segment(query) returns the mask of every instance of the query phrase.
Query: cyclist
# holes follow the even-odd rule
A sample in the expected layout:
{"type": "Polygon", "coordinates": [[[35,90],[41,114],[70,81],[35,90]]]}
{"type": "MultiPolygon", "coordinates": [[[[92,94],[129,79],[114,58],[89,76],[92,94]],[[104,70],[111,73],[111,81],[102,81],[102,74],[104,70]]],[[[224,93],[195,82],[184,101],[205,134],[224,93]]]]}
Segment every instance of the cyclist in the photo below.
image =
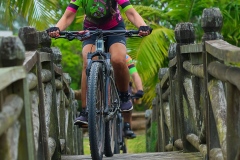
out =
{"type": "MultiPolygon", "coordinates": [[[[125,13],[127,17],[139,30],[139,36],[148,36],[151,32],[151,28],[147,26],[143,19],[133,7],[130,2],[130,0],[103,0],[99,1],[95,0],[71,0],[66,10],[63,15],[58,22],[55,27],[50,27],[47,31],[50,37],[59,37],[59,31],[65,30],[73,21],[75,17],[77,10],[81,5],[85,11],[84,26],[84,30],[90,30],[94,28],[102,29],[107,30],[124,30],[125,26],[122,17],[118,8],[118,5],[120,5],[125,13]]],[[[111,56],[111,62],[114,69],[115,78],[116,84],[118,89],[121,102],[121,106],[120,107],[122,112],[131,111],[133,108],[128,91],[129,77],[128,68],[125,61],[125,57],[127,52],[126,45],[126,40],[125,36],[117,35],[119,36],[109,36],[107,45],[109,49],[111,56]]],[[[88,125],[87,119],[86,104],[86,91],[87,87],[86,80],[87,55],[88,51],[89,52],[95,51],[95,41],[96,37],[92,36],[88,39],[83,41],[82,58],[83,56],[83,65],[81,85],[81,93],[82,110],[79,117],[75,118],[74,124],[79,125],[88,125]]]]}
{"type": "MultiPolygon", "coordinates": [[[[128,55],[126,55],[126,60],[129,71],[131,78],[133,81],[135,87],[137,91],[134,95],[136,99],[137,98],[142,98],[144,93],[143,90],[142,82],[140,77],[135,66],[134,62],[130,56],[128,55]]],[[[132,111],[128,111],[130,112],[122,112],[122,114],[124,118],[124,127],[123,132],[124,130],[124,136],[127,138],[131,139],[136,137],[136,136],[132,130],[131,127],[132,115],[132,111]]],[[[129,88],[129,93],[130,93],[134,92],[131,90],[133,90],[131,82],[130,81],[129,88]]]]}
{"type": "MultiPolygon", "coordinates": [[[[134,95],[135,95],[135,98],[142,98],[144,93],[143,90],[142,82],[140,77],[135,66],[134,62],[130,56],[128,55],[126,55],[126,61],[129,71],[130,76],[132,80],[137,91],[134,95]]],[[[125,137],[131,139],[136,137],[136,136],[132,130],[131,127],[132,116],[132,112],[130,111],[126,112],[123,112],[122,114],[124,118],[124,133],[125,137]]],[[[75,97],[76,99],[81,100],[81,90],[76,90],[78,91],[74,91],[75,97]]],[[[132,83],[130,81],[128,91],[129,93],[133,93],[132,83]]]]}

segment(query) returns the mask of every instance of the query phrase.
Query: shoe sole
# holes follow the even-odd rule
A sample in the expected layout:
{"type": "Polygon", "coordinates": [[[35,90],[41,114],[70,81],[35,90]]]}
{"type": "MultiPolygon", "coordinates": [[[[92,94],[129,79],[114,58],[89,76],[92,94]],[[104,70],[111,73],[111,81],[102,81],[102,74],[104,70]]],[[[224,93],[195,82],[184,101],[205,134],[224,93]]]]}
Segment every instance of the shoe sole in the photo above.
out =
{"type": "Polygon", "coordinates": [[[120,109],[121,112],[125,112],[133,110],[133,105],[130,109],[126,110],[124,110],[120,109]]]}
{"type": "Polygon", "coordinates": [[[88,122],[85,122],[77,120],[77,121],[74,122],[74,125],[77,125],[81,128],[88,128],[88,122]]]}
{"type": "Polygon", "coordinates": [[[135,137],[124,137],[127,139],[133,139],[137,137],[135,137]]]}

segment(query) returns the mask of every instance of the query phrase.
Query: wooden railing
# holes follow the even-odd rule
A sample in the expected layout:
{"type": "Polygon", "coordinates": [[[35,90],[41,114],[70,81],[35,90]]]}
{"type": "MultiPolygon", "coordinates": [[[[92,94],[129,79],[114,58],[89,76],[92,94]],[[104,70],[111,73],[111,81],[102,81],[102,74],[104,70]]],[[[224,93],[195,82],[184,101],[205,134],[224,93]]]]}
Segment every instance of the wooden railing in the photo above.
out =
{"type": "Polygon", "coordinates": [[[74,92],[70,87],[71,79],[68,73],[63,73],[61,66],[61,52],[56,48],[50,48],[51,44],[51,40],[46,32],[37,32],[33,27],[24,27],[19,30],[19,36],[5,37],[0,37],[0,93],[1,97],[0,114],[0,159],[5,160],[29,160],[40,159],[38,160],[60,159],[61,154],[80,154],[83,152],[81,131],[73,125],[73,119],[76,117],[78,104],[74,97],[74,92]]]}
{"type": "Polygon", "coordinates": [[[220,33],[221,28],[223,23],[223,19],[220,10],[216,8],[203,9],[201,24],[204,31],[202,39],[202,43],[195,44],[194,29],[192,23],[179,23],[175,29],[175,36],[177,43],[171,44],[169,48],[169,68],[160,68],[159,75],[160,82],[156,87],[156,96],[153,102],[153,110],[147,125],[148,127],[147,138],[151,141],[155,142],[155,151],[168,151],[183,150],[187,152],[201,152],[204,157],[210,159],[226,159],[230,160],[239,159],[240,149],[240,76],[240,48],[232,45],[224,41],[220,33]],[[153,123],[157,123],[157,133],[154,134],[153,123]]]}

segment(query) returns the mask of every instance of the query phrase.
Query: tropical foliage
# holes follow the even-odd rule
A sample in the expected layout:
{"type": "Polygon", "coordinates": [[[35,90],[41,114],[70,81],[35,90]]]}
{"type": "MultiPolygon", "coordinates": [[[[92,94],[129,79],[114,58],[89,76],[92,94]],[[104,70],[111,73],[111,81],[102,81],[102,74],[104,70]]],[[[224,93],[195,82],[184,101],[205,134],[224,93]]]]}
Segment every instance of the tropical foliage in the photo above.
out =
{"type": "Polygon", "coordinates": [[[64,72],[69,73],[72,81],[71,83],[71,87],[74,89],[79,89],[81,80],[82,63],[81,52],[81,42],[77,40],[70,41],[63,39],[58,39],[56,40],[52,40],[52,46],[55,46],[59,48],[62,54],[62,63],[61,63],[64,70],[64,72]]]}
{"type": "MultiPolygon", "coordinates": [[[[129,38],[127,41],[127,47],[129,51],[129,55],[137,61],[136,66],[141,77],[143,82],[144,90],[145,94],[143,99],[145,103],[148,103],[148,106],[151,106],[151,102],[155,94],[155,88],[157,83],[159,82],[158,75],[159,68],[166,67],[168,63],[167,58],[169,44],[174,41],[174,35],[173,30],[163,27],[158,24],[162,16],[160,10],[152,7],[138,5],[134,7],[144,19],[147,24],[153,28],[152,34],[146,37],[142,38],[129,38]]],[[[125,18],[125,23],[128,29],[136,29],[130,22],[126,20],[127,18],[122,13],[124,20],[125,18]]]]}
{"type": "MultiPolygon", "coordinates": [[[[205,8],[218,7],[221,11],[223,15],[224,23],[221,33],[225,39],[225,40],[234,45],[240,46],[239,41],[240,37],[240,32],[239,27],[240,23],[239,18],[240,1],[216,0],[181,0],[183,1],[175,0],[159,0],[161,1],[150,0],[148,4],[146,0],[142,0],[140,5],[153,6],[144,9],[143,6],[135,7],[144,18],[146,22],[152,26],[153,24],[157,24],[152,34],[144,39],[144,42],[140,43],[141,45],[134,46],[130,43],[128,47],[132,48],[131,55],[136,58],[138,63],[137,66],[142,78],[144,81],[144,85],[148,93],[144,97],[147,102],[151,102],[155,91],[154,89],[156,84],[158,81],[157,77],[158,69],[154,67],[165,67],[167,62],[166,57],[169,44],[171,37],[173,40],[173,35],[165,39],[163,35],[172,35],[168,33],[173,31],[175,27],[178,23],[185,22],[192,22],[195,30],[196,37],[196,41],[200,43],[203,32],[201,25],[201,20],[202,12],[205,8]],[[156,52],[152,44],[157,44],[159,51],[156,52]],[[162,30],[160,26],[163,26],[169,29],[162,30]],[[159,36],[155,34],[161,34],[159,36]],[[166,48],[162,47],[165,46],[166,44],[166,48]],[[160,48],[158,47],[162,45],[160,48]],[[133,48],[137,48],[135,50],[133,48]]],[[[134,0],[139,4],[138,0],[134,0]]]]}
{"type": "Polygon", "coordinates": [[[2,28],[4,27],[8,29],[13,30],[16,26],[18,29],[19,25],[25,24],[23,25],[30,25],[36,27],[36,29],[41,30],[46,29],[49,24],[54,24],[58,17],[55,15],[57,15],[55,11],[58,10],[58,0],[45,0],[41,1],[31,0],[4,0],[0,1],[0,17],[2,28]]]}
{"type": "MultiPolygon", "coordinates": [[[[150,36],[143,38],[132,38],[128,39],[127,48],[128,46],[129,54],[137,61],[137,68],[143,80],[146,93],[144,97],[145,102],[150,104],[155,94],[155,87],[158,82],[158,71],[160,67],[167,67],[168,59],[167,61],[168,47],[170,43],[174,42],[174,29],[176,25],[181,22],[190,22],[194,25],[197,42],[201,40],[203,33],[201,26],[201,17],[203,9],[213,7],[219,7],[223,15],[224,23],[221,32],[225,40],[232,44],[240,46],[239,42],[240,36],[240,16],[239,12],[240,8],[240,0],[230,0],[164,0],[131,0],[131,1],[135,8],[149,25],[154,29],[150,36]]],[[[0,27],[9,30],[21,27],[24,25],[29,25],[34,27],[38,30],[44,30],[50,26],[54,25],[63,13],[70,0],[44,0],[40,1],[28,0],[6,0],[4,1],[0,1],[0,18],[1,22],[0,27]]],[[[81,64],[82,63],[80,54],[81,50],[81,42],[77,41],[70,42],[62,40],[53,40],[53,46],[59,46],[63,55],[63,59],[62,63],[66,72],[72,72],[70,73],[73,80],[73,86],[77,88],[79,87],[81,64]]],[[[84,11],[80,10],[74,23],[68,27],[68,30],[82,30],[83,12],[84,11]]],[[[128,29],[137,29],[124,17],[128,29]]]]}
{"type": "Polygon", "coordinates": [[[223,20],[224,24],[222,29],[221,32],[226,41],[227,41],[232,44],[237,45],[239,46],[240,32],[239,28],[240,26],[240,16],[239,12],[240,6],[240,1],[232,0],[197,0],[199,1],[193,0],[180,0],[182,1],[176,0],[162,0],[160,1],[162,10],[164,16],[164,20],[161,24],[169,28],[175,29],[174,28],[177,23],[184,22],[189,22],[193,23],[195,30],[197,41],[200,41],[203,33],[203,31],[201,27],[201,21],[202,11],[206,8],[216,7],[219,8],[222,13],[223,17],[223,20]]]}

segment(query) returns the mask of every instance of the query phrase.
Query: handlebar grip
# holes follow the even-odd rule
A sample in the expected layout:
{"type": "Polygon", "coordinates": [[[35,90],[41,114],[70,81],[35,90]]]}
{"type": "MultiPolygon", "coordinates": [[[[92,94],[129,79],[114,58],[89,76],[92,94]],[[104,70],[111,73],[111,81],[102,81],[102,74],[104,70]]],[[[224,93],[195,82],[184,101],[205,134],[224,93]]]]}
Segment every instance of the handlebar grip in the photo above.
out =
{"type": "Polygon", "coordinates": [[[138,34],[140,32],[137,30],[130,30],[130,32],[134,34],[138,34]]]}
{"type": "Polygon", "coordinates": [[[65,35],[66,33],[66,31],[61,31],[60,30],[59,35],[65,35]]]}
{"type": "Polygon", "coordinates": [[[68,33],[71,34],[78,34],[79,31],[60,31],[59,33],[60,35],[64,35],[68,33]]]}

